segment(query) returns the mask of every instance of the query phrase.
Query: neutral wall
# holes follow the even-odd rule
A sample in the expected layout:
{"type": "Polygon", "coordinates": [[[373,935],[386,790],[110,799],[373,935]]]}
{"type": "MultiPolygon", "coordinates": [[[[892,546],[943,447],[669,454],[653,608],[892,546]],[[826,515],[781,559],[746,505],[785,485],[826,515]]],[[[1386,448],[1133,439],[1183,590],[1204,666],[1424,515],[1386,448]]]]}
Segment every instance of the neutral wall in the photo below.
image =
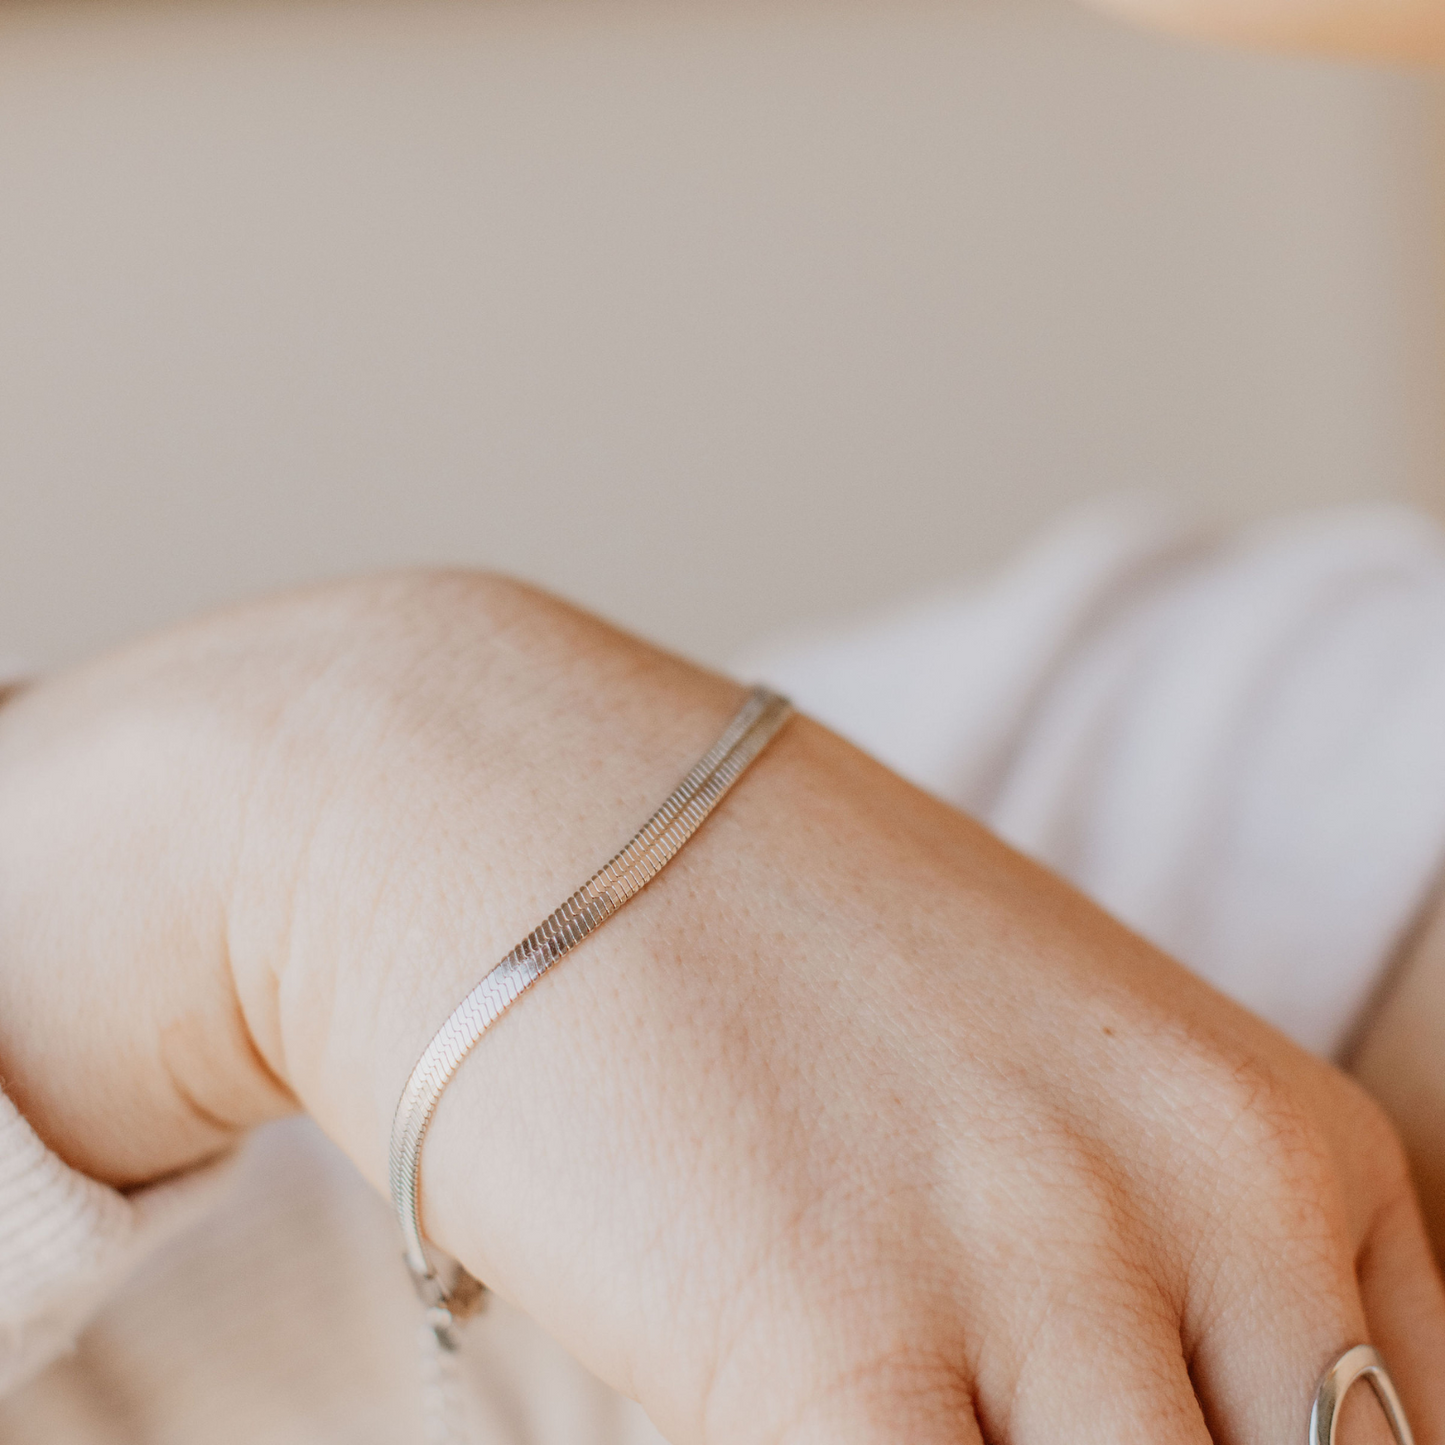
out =
{"type": "Polygon", "coordinates": [[[1208,52],[1129,32],[1047,0],[450,0],[134,3],[95,0],[0,7],[0,635],[43,665],[184,612],[257,589],[359,568],[440,560],[501,565],[545,581],[669,642],[715,658],[778,621],[864,607],[979,565],[1068,502],[1110,490],[1159,490],[1226,513],[1368,496],[1427,496],[1441,467],[1440,236],[1431,130],[1440,97],[1426,79],[1208,52]]]}

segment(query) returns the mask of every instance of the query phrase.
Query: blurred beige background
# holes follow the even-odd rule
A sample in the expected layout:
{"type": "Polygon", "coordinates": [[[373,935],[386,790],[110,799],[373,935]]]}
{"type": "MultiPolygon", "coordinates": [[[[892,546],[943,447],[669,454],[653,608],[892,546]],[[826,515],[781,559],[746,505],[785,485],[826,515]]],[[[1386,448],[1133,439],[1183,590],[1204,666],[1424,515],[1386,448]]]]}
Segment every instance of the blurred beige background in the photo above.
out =
{"type": "Polygon", "coordinates": [[[212,0],[6,3],[0,28],[0,638],[43,666],[184,612],[266,587],[380,565],[452,561],[502,566],[548,583],[656,637],[714,660],[779,623],[861,609],[985,564],[1067,503],[1112,491],[1157,492],[1222,516],[1367,496],[1430,498],[1445,464],[1440,89],[1429,77],[1217,53],[1126,31],[1055,0],[212,0]]]}

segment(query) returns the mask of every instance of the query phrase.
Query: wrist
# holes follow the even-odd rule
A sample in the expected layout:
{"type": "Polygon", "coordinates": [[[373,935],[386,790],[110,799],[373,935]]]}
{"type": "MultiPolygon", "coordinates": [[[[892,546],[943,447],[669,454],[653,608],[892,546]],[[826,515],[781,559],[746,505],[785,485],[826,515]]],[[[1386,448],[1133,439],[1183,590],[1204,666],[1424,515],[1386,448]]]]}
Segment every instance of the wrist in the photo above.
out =
{"type": "Polygon", "coordinates": [[[407,1075],[430,1034],[485,971],[600,863],[673,786],[738,705],[741,688],[652,650],[518,583],[478,574],[435,574],[384,579],[320,595],[317,654],[328,662],[278,715],[253,784],[254,807],[238,869],[230,936],[240,997],[261,1054],[373,1181],[382,1185],[391,1118],[407,1075]]]}

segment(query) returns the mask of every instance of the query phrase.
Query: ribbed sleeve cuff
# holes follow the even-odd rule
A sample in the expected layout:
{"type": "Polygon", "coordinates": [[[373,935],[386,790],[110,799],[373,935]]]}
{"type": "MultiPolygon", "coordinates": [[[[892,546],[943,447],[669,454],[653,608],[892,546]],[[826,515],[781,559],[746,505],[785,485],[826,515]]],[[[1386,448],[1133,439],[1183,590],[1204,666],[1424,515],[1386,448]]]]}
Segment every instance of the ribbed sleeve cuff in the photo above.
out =
{"type": "Polygon", "coordinates": [[[7,1097],[0,1093],[0,1393],[9,1392],[70,1348],[89,1319],[143,1257],[205,1213],[224,1186],[231,1167],[229,1158],[137,1191],[123,1193],[78,1173],[47,1148],[7,1097]]]}

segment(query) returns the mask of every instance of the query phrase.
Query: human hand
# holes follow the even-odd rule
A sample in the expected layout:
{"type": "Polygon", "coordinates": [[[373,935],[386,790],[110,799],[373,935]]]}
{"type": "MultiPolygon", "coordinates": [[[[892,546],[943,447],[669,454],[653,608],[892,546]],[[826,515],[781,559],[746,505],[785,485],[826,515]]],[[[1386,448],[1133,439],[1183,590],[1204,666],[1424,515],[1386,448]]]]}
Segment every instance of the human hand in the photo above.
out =
{"type": "MultiPolygon", "coordinates": [[[[1059,1435],[1197,1443],[1299,1438],[1318,1373],[1345,1346],[1371,1337],[1388,1357],[1424,1442],[1439,1436],[1442,1303],[1393,1136],[1354,1086],[1215,994],[968,821],[801,719],[786,731],[668,871],[533,991],[470,1057],[444,1098],[423,1164],[429,1233],[648,1410],[674,1441],[1027,1442],[1059,1435]]],[[[299,1099],[378,1184],[395,1097],[425,1039],[474,980],[645,817],[733,710],[737,690],[509,583],[445,576],[382,581],[270,604],[192,628],[36,690],[0,714],[0,1053],[24,1108],[70,1158],[112,1178],[141,1178],[214,1148],[227,1134],[186,1104],[240,1128],[299,1099]]]]}
{"type": "Polygon", "coordinates": [[[1439,892],[1407,942],[1376,1006],[1355,1039],[1348,1064],[1349,1070],[1387,1110],[1409,1156],[1411,1172],[1437,1260],[1445,1257],[1445,1073],[1440,1064],[1445,1055],[1445,894],[1439,892]]]}

